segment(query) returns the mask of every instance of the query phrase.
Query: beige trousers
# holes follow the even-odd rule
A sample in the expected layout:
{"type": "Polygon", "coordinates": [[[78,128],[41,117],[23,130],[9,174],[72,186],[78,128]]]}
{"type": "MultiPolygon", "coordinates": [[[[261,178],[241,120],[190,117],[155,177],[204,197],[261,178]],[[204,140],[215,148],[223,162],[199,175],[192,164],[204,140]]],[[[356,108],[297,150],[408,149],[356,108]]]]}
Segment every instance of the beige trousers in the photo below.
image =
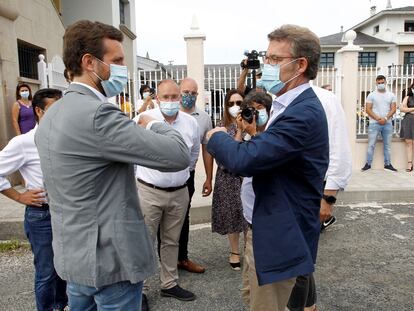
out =
{"type": "MultiPolygon", "coordinates": [[[[168,192],[161,190],[154,189],[137,182],[139,200],[140,206],[147,226],[154,244],[156,239],[158,227],[160,227],[161,242],[160,249],[160,260],[161,266],[160,273],[161,289],[168,289],[177,285],[178,277],[177,263],[178,257],[179,238],[189,202],[189,196],[187,187],[173,192],[168,192]]],[[[144,290],[148,290],[148,286],[144,286],[144,290]]]]}
{"type": "Polygon", "coordinates": [[[270,284],[259,286],[257,278],[253,253],[252,234],[251,228],[249,229],[246,238],[246,246],[244,254],[243,273],[242,297],[244,302],[249,306],[251,311],[261,311],[265,310],[274,311],[285,311],[292,290],[296,282],[296,278],[294,278],[270,284]]]}

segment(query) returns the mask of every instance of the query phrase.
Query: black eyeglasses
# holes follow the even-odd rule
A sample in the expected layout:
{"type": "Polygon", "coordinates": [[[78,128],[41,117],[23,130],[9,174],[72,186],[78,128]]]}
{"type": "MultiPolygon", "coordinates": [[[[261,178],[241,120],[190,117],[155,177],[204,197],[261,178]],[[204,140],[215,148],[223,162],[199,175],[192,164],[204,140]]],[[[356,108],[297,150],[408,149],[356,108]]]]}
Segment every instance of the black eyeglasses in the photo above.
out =
{"type": "Polygon", "coordinates": [[[230,107],[234,105],[236,105],[240,106],[242,103],[242,101],[240,100],[236,100],[238,101],[230,101],[228,102],[228,106],[230,107]]]}

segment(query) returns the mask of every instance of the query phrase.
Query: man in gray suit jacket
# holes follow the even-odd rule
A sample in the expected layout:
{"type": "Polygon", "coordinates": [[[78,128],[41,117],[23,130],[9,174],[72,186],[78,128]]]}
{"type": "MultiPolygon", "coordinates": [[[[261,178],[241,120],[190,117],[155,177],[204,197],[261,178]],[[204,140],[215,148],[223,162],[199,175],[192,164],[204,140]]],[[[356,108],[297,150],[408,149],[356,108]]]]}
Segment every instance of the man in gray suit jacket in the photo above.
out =
{"type": "Polygon", "coordinates": [[[141,127],[127,117],[117,108],[108,102],[107,98],[121,92],[127,80],[122,45],[123,34],[114,27],[97,22],[80,21],[67,28],[64,38],[64,63],[74,79],[65,96],[49,109],[37,131],[35,139],[39,152],[45,183],[48,193],[52,219],[54,259],[56,270],[60,277],[68,282],[69,303],[71,311],[96,309],[140,310],[141,302],[142,281],[154,272],[155,264],[152,244],[140,210],[135,186],[133,165],[138,164],[149,168],[167,172],[179,171],[189,166],[190,158],[188,147],[180,134],[167,125],[147,117],[140,120],[141,127]]]}

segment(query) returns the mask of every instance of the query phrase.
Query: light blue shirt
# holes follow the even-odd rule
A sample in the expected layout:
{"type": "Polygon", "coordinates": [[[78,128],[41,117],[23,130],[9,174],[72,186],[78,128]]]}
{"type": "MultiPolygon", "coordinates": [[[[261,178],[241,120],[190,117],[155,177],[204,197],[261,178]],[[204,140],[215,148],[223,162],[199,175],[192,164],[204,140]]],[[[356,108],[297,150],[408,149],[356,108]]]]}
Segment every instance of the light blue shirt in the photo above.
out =
{"type": "MultiPolygon", "coordinates": [[[[372,110],[375,114],[381,118],[385,118],[391,109],[391,105],[396,102],[396,96],[391,92],[386,91],[384,92],[380,92],[376,91],[371,92],[366,99],[366,103],[372,103],[372,110]]],[[[378,122],[370,117],[370,123],[376,123],[378,122]]],[[[391,117],[387,122],[388,123],[392,122],[391,121],[391,117]]]]}
{"type": "MultiPolygon", "coordinates": [[[[285,93],[278,97],[273,101],[269,120],[266,126],[266,129],[279,115],[283,113],[288,106],[303,92],[310,87],[310,83],[306,83],[300,85],[293,89],[285,93]]],[[[243,207],[243,213],[245,218],[247,222],[252,223],[252,217],[254,204],[255,200],[255,196],[252,184],[252,177],[245,177],[242,184],[241,189],[241,199],[243,207]]]]}

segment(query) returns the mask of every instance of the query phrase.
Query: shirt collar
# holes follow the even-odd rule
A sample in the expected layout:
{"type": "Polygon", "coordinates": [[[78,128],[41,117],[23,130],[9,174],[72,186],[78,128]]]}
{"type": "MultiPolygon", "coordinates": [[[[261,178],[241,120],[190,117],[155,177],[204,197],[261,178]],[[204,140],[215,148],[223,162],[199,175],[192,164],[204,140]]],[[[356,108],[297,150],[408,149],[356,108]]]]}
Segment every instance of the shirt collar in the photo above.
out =
{"type": "Polygon", "coordinates": [[[81,82],[71,82],[71,84],[78,84],[83,86],[89,89],[103,102],[107,102],[108,100],[108,98],[102,94],[102,93],[97,90],[89,85],[86,84],[81,82]]]}
{"type": "Polygon", "coordinates": [[[304,83],[288,91],[280,96],[275,98],[273,102],[273,107],[282,105],[286,108],[287,107],[295,100],[297,96],[298,96],[304,91],[310,87],[310,83],[304,83]]]}

